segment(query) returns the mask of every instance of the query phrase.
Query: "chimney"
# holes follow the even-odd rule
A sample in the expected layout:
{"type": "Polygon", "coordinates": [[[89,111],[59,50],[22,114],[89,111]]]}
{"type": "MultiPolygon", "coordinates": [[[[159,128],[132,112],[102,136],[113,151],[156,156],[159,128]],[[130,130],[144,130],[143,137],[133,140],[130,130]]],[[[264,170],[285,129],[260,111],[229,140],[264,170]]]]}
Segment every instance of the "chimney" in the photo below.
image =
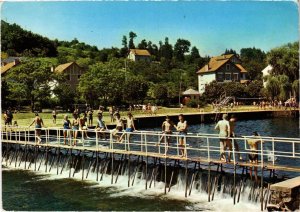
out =
{"type": "Polygon", "coordinates": [[[51,66],[51,72],[54,72],[54,66],[51,66]]]}

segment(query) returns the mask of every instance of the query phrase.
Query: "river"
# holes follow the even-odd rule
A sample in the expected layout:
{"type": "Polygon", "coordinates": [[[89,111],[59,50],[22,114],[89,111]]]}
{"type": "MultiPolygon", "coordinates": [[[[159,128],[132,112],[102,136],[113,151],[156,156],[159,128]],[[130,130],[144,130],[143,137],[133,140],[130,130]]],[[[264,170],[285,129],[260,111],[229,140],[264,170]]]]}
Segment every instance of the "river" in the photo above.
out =
{"type": "MultiPolygon", "coordinates": [[[[2,166],[2,194],[3,208],[6,210],[29,211],[34,210],[60,211],[89,210],[112,210],[159,211],[200,210],[223,211],[251,211],[260,209],[259,204],[246,201],[248,197],[244,197],[240,203],[233,205],[231,198],[218,193],[213,202],[207,202],[207,195],[200,191],[193,190],[192,195],[186,199],[184,196],[183,185],[176,185],[172,191],[165,196],[163,192],[164,183],[157,183],[154,188],[144,190],[144,183],[137,181],[133,187],[127,188],[127,178],[120,178],[118,184],[111,186],[109,177],[104,177],[103,181],[98,182],[94,181],[92,176],[86,181],[82,181],[78,178],[69,179],[67,174],[59,175],[31,171],[2,166]]],[[[236,131],[237,135],[250,135],[254,130],[265,136],[292,137],[299,138],[299,125],[298,120],[287,118],[275,118],[273,119],[250,120],[237,122],[236,131]]],[[[214,124],[205,124],[201,125],[194,125],[189,127],[189,132],[200,133],[215,133],[214,128],[214,124]]],[[[293,174],[299,177],[299,173],[293,174]]],[[[153,130],[160,130],[158,128],[153,130]]]]}

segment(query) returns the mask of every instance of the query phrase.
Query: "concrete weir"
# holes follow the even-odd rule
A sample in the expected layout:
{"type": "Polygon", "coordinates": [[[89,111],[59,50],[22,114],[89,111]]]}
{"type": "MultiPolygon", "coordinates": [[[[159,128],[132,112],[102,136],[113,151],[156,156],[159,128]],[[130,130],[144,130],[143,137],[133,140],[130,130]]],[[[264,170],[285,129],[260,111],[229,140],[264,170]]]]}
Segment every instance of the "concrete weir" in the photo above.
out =
{"type": "Polygon", "coordinates": [[[146,189],[150,189],[160,182],[164,184],[162,193],[166,194],[176,188],[184,191],[185,197],[201,192],[207,194],[207,201],[213,201],[217,195],[226,195],[232,198],[233,205],[239,203],[241,199],[247,197],[247,201],[260,202],[261,210],[265,210],[270,202],[270,185],[278,181],[276,171],[280,170],[300,173],[300,167],[282,164],[281,161],[288,159],[300,162],[300,138],[294,138],[258,137],[261,141],[258,150],[254,153],[258,155],[258,163],[251,163],[246,160],[239,161],[238,154],[246,159],[251,151],[246,144],[248,139],[253,139],[253,137],[246,136],[231,139],[231,143],[238,142],[241,148],[238,153],[235,149],[226,151],[227,155],[231,154],[230,161],[220,161],[219,136],[212,134],[188,134],[183,137],[179,134],[165,135],[160,132],[148,131],[122,132],[117,136],[111,131],[97,133],[93,130],[87,130],[89,138],[82,138],[83,131],[79,131],[80,137],[76,140],[71,135],[73,131],[69,130],[67,138],[63,136],[62,129],[58,128],[42,128],[42,142],[38,143],[35,132],[26,127],[17,127],[1,132],[2,156],[2,164],[9,167],[18,167],[35,171],[53,172],[58,175],[63,173],[71,178],[80,176],[82,180],[89,179],[92,175],[98,182],[109,178],[110,184],[117,184],[122,175],[122,180],[126,179],[128,187],[134,186],[139,180],[139,184],[144,183],[146,189]],[[124,142],[119,142],[117,138],[124,132],[124,142]],[[172,140],[168,146],[167,139],[172,140]],[[183,145],[179,142],[183,138],[183,145]],[[277,161],[277,157],[284,159],[277,161]],[[76,145],[71,145],[76,141],[76,145]]]}

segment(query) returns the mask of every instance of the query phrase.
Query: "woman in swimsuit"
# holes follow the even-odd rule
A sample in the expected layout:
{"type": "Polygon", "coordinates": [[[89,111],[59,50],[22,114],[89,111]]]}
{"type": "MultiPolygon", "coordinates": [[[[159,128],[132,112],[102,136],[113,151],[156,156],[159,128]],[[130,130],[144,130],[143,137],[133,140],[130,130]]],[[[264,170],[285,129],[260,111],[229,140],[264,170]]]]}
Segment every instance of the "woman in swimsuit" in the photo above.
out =
{"type": "Polygon", "coordinates": [[[29,127],[31,127],[34,123],[35,125],[36,138],[38,139],[38,145],[41,141],[41,128],[44,127],[45,127],[43,122],[42,118],[39,117],[38,112],[37,114],[36,112],[35,117],[33,121],[30,125],[29,127]]]}
{"type": "Polygon", "coordinates": [[[79,128],[80,120],[77,114],[75,112],[73,115],[74,118],[72,122],[73,138],[73,145],[76,146],[77,137],[79,128]]]}
{"type": "MultiPolygon", "coordinates": [[[[64,131],[63,129],[64,141],[64,145],[66,145],[66,137],[69,137],[70,138],[70,134],[69,132],[71,128],[71,123],[69,119],[68,120],[68,115],[65,115],[64,118],[63,123],[63,127],[64,131]]],[[[69,140],[69,146],[70,144],[70,139],[69,140]]]]}
{"type": "Polygon", "coordinates": [[[187,130],[188,124],[187,126],[187,121],[184,120],[184,118],[183,114],[178,115],[179,121],[176,128],[179,133],[179,144],[181,155],[182,157],[186,156],[186,153],[184,148],[185,144],[185,137],[187,134],[187,130]]]}

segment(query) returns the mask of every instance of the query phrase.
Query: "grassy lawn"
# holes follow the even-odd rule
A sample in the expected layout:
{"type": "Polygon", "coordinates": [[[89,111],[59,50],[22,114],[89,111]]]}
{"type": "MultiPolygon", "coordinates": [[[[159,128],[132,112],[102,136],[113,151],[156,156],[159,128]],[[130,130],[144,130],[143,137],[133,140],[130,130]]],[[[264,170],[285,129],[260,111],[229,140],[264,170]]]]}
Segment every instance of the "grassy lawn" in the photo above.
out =
{"type": "MultiPolygon", "coordinates": [[[[211,106],[207,106],[207,107],[199,109],[195,108],[185,108],[182,110],[179,108],[170,108],[162,107],[157,111],[157,115],[177,115],[181,113],[186,114],[191,113],[208,112],[212,112],[213,110],[211,106]]],[[[43,119],[44,123],[46,127],[62,127],[63,117],[66,114],[68,114],[70,120],[72,120],[72,115],[73,114],[64,112],[62,113],[58,113],[57,118],[56,124],[53,123],[52,118],[52,114],[48,112],[49,113],[39,113],[39,114],[43,119]]],[[[28,113],[20,113],[14,114],[14,116],[13,120],[17,120],[19,126],[29,126],[32,122],[34,117],[35,117],[34,113],[26,112],[28,113]]],[[[254,106],[239,106],[239,107],[231,109],[225,109],[221,112],[248,111],[255,111],[259,110],[258,107],[254,106]]],[[[132,112],[135,117],[144,117],[151,116],[151,114],[149,113],[145,113],[141,110],[137,110],[132,112]]],[[[108,112],[104,112],[103,119],[104,120],[106,124],[111,124],[110,117],[108,112]]],[[[97,117],[96,110],[94,110],[93,125],[96,125],[97,117]]],[[[121,114],[122,117],[126,117],[127,111],[122,111],[121,114]]],[[[2,123],[4,123],[3,120],[2,123]]]]}

